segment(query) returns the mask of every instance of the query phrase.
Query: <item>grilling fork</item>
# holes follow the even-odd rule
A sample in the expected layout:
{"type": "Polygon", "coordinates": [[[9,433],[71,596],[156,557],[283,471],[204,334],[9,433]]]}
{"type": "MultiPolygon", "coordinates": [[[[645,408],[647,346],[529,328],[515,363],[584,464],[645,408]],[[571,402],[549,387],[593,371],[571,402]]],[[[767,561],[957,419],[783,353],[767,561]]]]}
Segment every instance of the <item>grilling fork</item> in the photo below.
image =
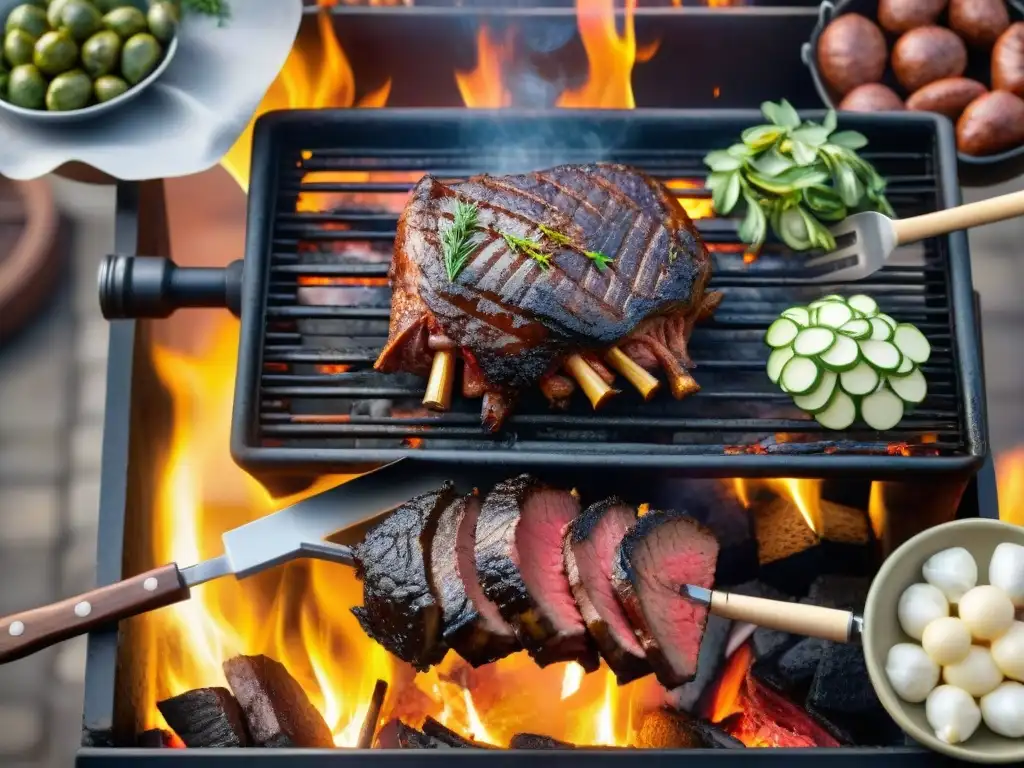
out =
{"type": "Polygon", "coordinates": [[[882,214],[874,212],[861,212],[848,217],[830,229],[838,244],[835,250],[804,262],[805,268],[815,270],[815,275],[809,279],[813,282],[850,282],[866,278],[882,268],[898,246],[914,243],[932,237],[1024,215],[1024,190],[976,202],[909,218],[893,220],[882,214]]]}

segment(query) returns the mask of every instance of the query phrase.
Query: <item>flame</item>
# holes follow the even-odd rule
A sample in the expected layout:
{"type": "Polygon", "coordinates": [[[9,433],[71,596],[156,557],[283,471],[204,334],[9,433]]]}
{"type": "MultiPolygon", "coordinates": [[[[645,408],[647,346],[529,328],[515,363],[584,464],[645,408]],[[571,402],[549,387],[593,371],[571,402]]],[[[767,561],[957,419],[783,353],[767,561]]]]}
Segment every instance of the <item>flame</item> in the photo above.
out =
{"type": "Polygon", "coordinates": [[[820,501],[823,481],[812,479],[781,478],[777,479],[749,479],[735,478],[733,482],[733,487],[738,499],[745,508],[750,508],[753,499],[759,492],[766,491],[774,495],[791,500],[797,507],[813,532],[820,533],[823,527],[820,501]]]}
{"type": "Polygon", "coordinates": [[[563,678],[560,698],[564,701],[574,695],[579,690],[582,683],[585,671],[579,664],[573,663],[567,663],[563,678]]]}
{"type": "Polygon", "coordinates": [[[473,108],[498,108],[511,106],[512,98],[503,81],[503,70],[511,55],[511,28],[506,29],[503,40],[496,41],[492,39],[492,30],[484,23],[478,32],[477,43],[477,67],[471,72],[455,72],[456,83],[466,107],[473,108]]]}
{"type": "Polygon", "coordinates": [[[746,675],[753,658],[752,650],[749,643],[743,643],[729,658],[716,687],[711,703],[708,708],[709,718],[712,723],[719,723],[732,715],[743,711],[742,694],[746,675]]]}
{"type": "Polygon", "coordinates": [[[998,496],[1000,519],[1019,525],[1024,525],[1024,445],[996,458],[998,496]]]}
{"type": "Polygon", "coordinates": [[[883,486],[877,482],[873,482],[871,486],[869,497],[868,514],[875,538],[879,541],[883,541],[886,526],[887,514],[883,493],[883,486]]]}

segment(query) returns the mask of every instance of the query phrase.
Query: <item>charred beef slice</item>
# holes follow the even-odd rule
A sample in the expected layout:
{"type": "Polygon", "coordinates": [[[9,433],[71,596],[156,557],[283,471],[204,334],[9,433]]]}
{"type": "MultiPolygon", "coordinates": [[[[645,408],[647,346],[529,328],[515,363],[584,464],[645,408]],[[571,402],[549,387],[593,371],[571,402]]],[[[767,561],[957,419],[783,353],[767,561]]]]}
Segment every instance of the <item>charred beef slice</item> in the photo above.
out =
{"type": "Polygon", "coordinates": [[[563,553],[570,586],[587,628],[600,653],[621,684],[649,674],[652,670],[612,585],[612,568],[620,544],[627,531],[637,522],[637,510],[620,499],[612,497],[591,505],[567,527],[563,553]]]}
{"type": "Polygon", "coordinates": [[[355,552],[357,572],[363,581],[363,606],[351,609],[366,633],[395,656],[421,670],[425,670],[442,659],[447,649],[441,638],[441,606],[432,593],[429,567],[431,546],[440,516],[456,497],[453,483],[447,482],[438,490],[414,498],[402,505],[370,530],[355,552]]]}
{"type": "Polygon", "coordinates": [[[431,549],[431,572],[433,592],[441,604],[444,641],[472,665],[479,666],[504,657],[521,648],[510,625],[502,618],[498,609],[484,594],[477,574],[475,554],[476,529],[481,507],[480,497],[474,493],[454,500],[441,514],[431,549]]]}
{"type": "Polygon", "coordinates": [[[707,618],[707,609],[681,597],[678,590],[682,584],[690,584],[710,588],[713,583],[719,548],[714,535],[690,516],[677,512],[651,511],[641,517],[623,538],[614,563],[613,584],[637,636],[658,679],[666,688],[673,689],[693,679],[696,673],[698,654],[707,618]]]}
{"type": "Polygon", "coordinates": [[[545,486],[528,475],[521,475],[498,484],[485,498],[476,529],[476,566],[485,595],[496,604],[503,618],[513,627],[520,642],[540,666],[563,661],[576,661],[589,670],[597,669],[598,660],[570,589],[564,563],[562,543],[566,529],[579,512],[579,503],[573,494],[545,486]]]}

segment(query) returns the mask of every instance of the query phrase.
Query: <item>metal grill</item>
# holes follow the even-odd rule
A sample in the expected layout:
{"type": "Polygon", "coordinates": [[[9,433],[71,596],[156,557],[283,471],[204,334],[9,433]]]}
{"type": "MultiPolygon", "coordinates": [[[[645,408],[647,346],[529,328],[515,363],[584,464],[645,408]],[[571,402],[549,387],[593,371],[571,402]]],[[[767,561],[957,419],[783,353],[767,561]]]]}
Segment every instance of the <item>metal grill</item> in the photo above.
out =
{"type": "MultiPolygon", "coordinates": [[[[876,297],[883,310],[899,320],[915,323],[932,340],[928,399],[890,432],[827,432],[765,378],[763,332],[781,310],[851,286],[806,283],[800,257],[771,242],[757,260],[746,264],[734,220],[703,218],[696,222],[715,259],[712,286],[726,295],[713,320],[696,327],[690,346],[702,392],[681,402],[662,392],[648,404],[628,387],[597,413],[579,392],[566,412],[552,411],[537,391],[525,394],[500,434],[486,435],[479,426],[480,401],[455,397],[451,413],[429,413],[420,406],[425,381],[414,376],[375,373],[371,367],[387,336],[390,300],[386,277],[397,221],[407,193],[423,172],[454,180],[482,172],[511,174],[565,163],[601,160],[634,165],[665,183],[688,208],[710,208],[702,158],[708,150],[725,147],[745,128],[761,119],[756,113],[661,111],[536,113],[451,111],[281,112],[262,119],[256,130],[242,311],[243,331],[233,437],[235,459],[255,472],[321,472],[362,467],[400,457],[488,464],[658,468],[713,475],[814,475],[861,472],[880,477],[912,471],[972,472],[986,453],[981,379],[966,238],[960,234],[900,250],[897,263],[855,287],[876,297]]],[[[843,124],[869,136],[867,157],[889,181],[889,198],[901,217],[956,205],[955,153],[949,127],[926,115],[844,117],[843,124]]]]}

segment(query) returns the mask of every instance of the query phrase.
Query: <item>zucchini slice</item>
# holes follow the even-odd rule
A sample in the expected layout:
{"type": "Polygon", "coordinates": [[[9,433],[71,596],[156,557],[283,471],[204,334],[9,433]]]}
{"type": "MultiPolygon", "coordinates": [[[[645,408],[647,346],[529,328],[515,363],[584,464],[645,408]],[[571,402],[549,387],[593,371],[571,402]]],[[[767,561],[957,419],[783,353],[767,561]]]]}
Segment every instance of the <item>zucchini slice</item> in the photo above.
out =
{"type": "Polygon", "coordinates": [[[781,317],[788,318],[795,322],[798,326],[807,327],[810,323],[810,312],[807,307],[797,306],[786,309],[781,313],[781,317]]]}
{"type": "Polygon", "coordinates": [[[856,407],[852,398],[842,390],[837,390],[827,408],[814,415],[815,420],[825,428],[833,430],[843,430],[852,425],[856,418],[856,407]]]}
{"type": "Polygon", "coordinates": [[[902,420],[904,413],[904,402],[893,392],[887,388],[883,388],[863,398],[860,404],[861,417],[868,426],[875,430],[882,431],[890,430],[902,420]]]}
{"type": "Polygon", "coordinates": [[[837,374],[831,371],[824,371],[818,384],[812,391],[806,394],[793,396],[794,404],[804,412],[812,415],[826,409],[831,402],[835,392],[839,391],[837,384],[837,374]]]}
{"type": "Polygon", "coordinates": [[[848,394],[855,396],[862,396],[873,392],[879,385],[881,378],[879,372],[862,360],[857,366],[851,370],[839,373],[840,387],[848,394]]]}
{"type": "Polygon", "coordinates": [[[916,368],[912,360],[904,354],[899,368],[895,371],[889,372],[888,376],[891,378],[894,377],[902,377],[911,374],[916,368]]]}
{"type": "Polygon", "coordinates": [[[895,329],[898,324],[892,317],[884,313],[879,313],[876,317],[881,320],[887,324],[892,328],[895,329]]]}
{"type": "Polygon", "coordinates": [[[869,321],[872,330],[870,338],[877,341],[888,341],[892,339],[894,334],[893,328],[878,317],[872,317],[869,321]]]}
{"type": "Polygon", "coordinates": [[[869,320],[861,318],[853,318],[838,329],[839,333],[854,339],[858,340],[870,338],[872,333],[872,327],[869,320]]]}
{"type": "Polygon", "coordinates": [[[817,308],[817,324],[823,326],[835,329],[839,328],[849,321],[853,319],[853,313],[851,308],[847,304],[834,301],[830,301],[817,308]]]}
{"type": "Polygon", "coordinates": [[[874,340],[859,341],[861,353],[866,361],[873,367],[882,372],[890,372],[898,370],[903,357],[896,345],[888,341],[874,340]]]}
{"type": "Polygon", "coordinates": [[[909,375],[888,379],[888,385],[897,396],[907,404],[914,405],[922,403],[927,395],[927,385],[925,377],[919,369],[915,368],[909,375]]]}
{"type": "Polygon", "coordinates": [[[857,341],[845,335],[837,334],[833,346],[817,357],[820,363],[829,370],[838,372],[849,370],[855,367],[861,359],[860,350],[857,341]]]}
{"type": "Polygon", "coordinates": [[[872,298],[864,294],[857,294],[847,299],[847,303],[853,308],[862,313],[866,317],[872,317],[878,314],[879,310],[877,302],[872,298]]]}
{"type": "Polygon", "coordinates": [[[788,318],[779,318],[772,323],[768,328],[765,335],[765,343],[769,346],[776,349],[789,345],[793,342],[800,330],[799,326],[792,320],[788,318]]]}
{"type": "Polygon", "coordinates": [[[809,393],[816,387],[821,378],[822,370],[820,366],[808,357],[794,356],[784,366],[779,380],[780,386],[788,393],[794,395],[800,395],[809,393]]]}
{"type": "Polygon", "coordinates": [[[918,365],[926,363],[930,357],[931,350],[930,343],[920,330],[909,324],[898,324],[894,332],[893,341],[903,355],[910,358],[912,362],[918,365]]]}
{"type": "Polygon", "coordinates": [[[836,343],[837,335],[835,331],[829,328],[814,326],[799,331],[793,342],[794,351],[800,356],[812,356],[819,355],[828,350],[836,343]]]}
{"type": "Polygon", "coordinates": [[[769,378],[773,384],[778,384],[784,365],[795,355],[792,345],[773,350],[768,358],[767,365],[767,373],[769,378]]]}

